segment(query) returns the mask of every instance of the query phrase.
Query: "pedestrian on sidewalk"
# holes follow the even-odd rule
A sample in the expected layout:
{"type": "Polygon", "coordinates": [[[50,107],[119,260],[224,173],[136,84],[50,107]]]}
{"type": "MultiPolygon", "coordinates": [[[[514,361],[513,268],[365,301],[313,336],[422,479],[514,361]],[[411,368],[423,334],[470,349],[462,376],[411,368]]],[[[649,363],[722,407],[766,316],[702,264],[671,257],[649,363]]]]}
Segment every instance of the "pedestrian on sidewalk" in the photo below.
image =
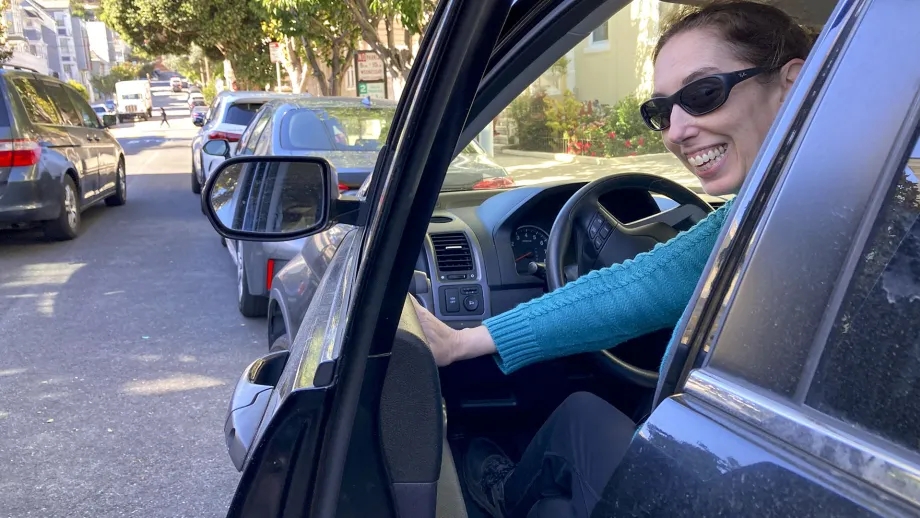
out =
{"type": "Polygon", "coordinates": [[[160,127],[162,127],[164,123],[165,123],[167,127],[170,127],[167,115],[165,111],[165,108],[162,107],[160,108],[161,112],[161,118],[162,116],[160,127]]]}

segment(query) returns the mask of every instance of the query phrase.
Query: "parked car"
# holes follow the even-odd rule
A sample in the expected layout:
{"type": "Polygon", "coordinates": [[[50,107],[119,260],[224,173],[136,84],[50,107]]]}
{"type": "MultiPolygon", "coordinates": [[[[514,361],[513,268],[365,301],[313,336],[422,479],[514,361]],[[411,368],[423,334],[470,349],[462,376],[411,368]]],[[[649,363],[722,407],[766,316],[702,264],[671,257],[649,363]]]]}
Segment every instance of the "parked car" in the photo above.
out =
{"type": "Polygon", "coordinates": [[[170,86],[172,92],[182,92],[182,78],[175,76],[170,79],[170,86]]]}
{"type": "Polygon", "coordinates": [[[206,115],[200,123],[192,121],[201,128],[191,142],[191,189],[193,193],[200,194],[202,185],[206,182],[215,164],[220,163],[224,158],[203,154],[202,147],[211,140],[221,139],[236,143],[260,107],[269,100],[291,95],[268,92],[224,91],[215,96],[209,107],[206,115]]]}
{"type": "Polygon", "coordinates": [[[123,205],[127,200],[124,151],[118,142],[105,128],[116,123],[114,114],[105,113],[100,116],[75,89],[55,78],[18,69],[2,69],[0,73],[0,228],[41,226],[48,237],[55,239],[73,239],[80,231],[81,213],[90,206],[102,201],[109,206],[123,205]]]}
{"type": "MultiPolygon", "coordinates": [[[[918,254],[920,250],[920,106],[920,58],[903,50],[920,47],[920,3],[864,0],[783,4],[810,23],[827,23],[785,100],[731,210],[672,342],[661,332],[639,340],[632,371],[653,371],[653,377],[636,377],[613,364],[623,350],[543,361],[505,377],[489,356],[437,368],[409,296],[416,296],[440,318],[461,329],[544,293],[544,280],[517,271],[512,240],[519,226],[547,220],[576,233],[567,217],[597,202],[601,186],[616,186],[621,200],[647,201],[648,190],[667,188],[669,197],[693,193],[644,174],[615,175],[590,182],[576,179],[501,191],[437,193],[452,158],[513,99],[626,2],[461,0],[442,3],[429,25],[365,200],[337,198],[325,188],[336,183],[334,169],[322,158],[240,156],[223,162],[204,192],[212,225],[227,239],[285,240],[314,236],[336,224],[352,222],[321,279],[291,349],[268,353],[243,370],[228,408],[225,432],[230,457],[242,474],[227,517],[386,516],[482,516],[462,486],[454,454],[469,436],[486,435],[515,453],[563,397],[587,389],[610,401],[637,424],[617,468],[605,482],[592,516],[780,516],[920,516],[917,428],[920,322],[918,254]],[[298,166],[301,174],[282,178],[295,193],[311,184],[312,201],[262,205],[260,192],[249,190],[237,198],[246,217],[236,220],[218,217],[212,196],[217,186],[234,194],[239,168],[263,166],[268,181],[270,159],[298,166]],[[315,209],[315,218],[285,232],[266,226],[263,209],[315,209]]],[[[554,273],[592,248],[549,242],[554,273]]],[[[657,222],[679,214],[673,209],[640,223],[657,222]]],[[[692,212],[712,209],[690,197],[692,212]]]]}
{"type": "MultiPolygon", "coordinates": [[[[337,187],[340,192],[358,189],[368,178],[376,162],[382,140],[395,112],[396,104],[388,101],[369,103],[353,97],[310,97],[270,100],[260,109],[234,146],[222,139],[215,139],[204,146],[204,153],[221,158],[252,155],[293,156],[317,156],[327,158],[336,170],[337,187]]],[[[241,313],[249,318],[265,316],[275,273],[280,271],[286,263],[299,254],[304,246],[304,240],[265,243],[224,240],[237,267],[238,305],[241,313]]],[[[514,186],[514,182],[505,169],[492,162],[476,143],[470,143],[452,163],[442,189],[450,191],[514,186]]],[[[309,301],[312,291],[304,297],[309,301]]]]}
{"type": "Polygon", "coordinates": [[[95,104],[91,106],[99,117],[100,123],[107,127],[116,125],[118,121],[117,114],[114,109],[109,109],[107,105],[103,104],[95,104]]]}
{"type": "Polygon", "coordinates": [[[190,117],[192,121],[196,126],[200,126],[202,124],[207,113],[208,107],[205,103],[201,105],[195,106],[191,109],[190,117]]]}
{"type": "Polygon", "coordinates": [[[197,106],[208,105],[202,93],[193,92],[189,94],[187,101],[187,105],[190,111],[193,107],[197,106]]]}

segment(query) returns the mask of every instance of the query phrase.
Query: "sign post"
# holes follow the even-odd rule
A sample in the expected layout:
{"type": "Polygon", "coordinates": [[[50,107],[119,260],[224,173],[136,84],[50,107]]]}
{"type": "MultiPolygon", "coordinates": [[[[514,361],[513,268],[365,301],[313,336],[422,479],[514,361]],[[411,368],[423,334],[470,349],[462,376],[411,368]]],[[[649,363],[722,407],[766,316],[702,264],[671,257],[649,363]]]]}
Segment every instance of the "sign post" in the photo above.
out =
{"type": "Polygon", "coordinates": [[[355,72],[357,95],[360,97],[368,97],[378,99],[386,99],[388,96],[386,68],[380,56],[373,51],[362,50],[356,52],[355,59],[355,72]]]}
{"type": "Polygon", "coordinates": [[[277,91],[281,92],[281,68],[280,64],[283,59],[283,52],[279,42],[271,42],[269,45],[270,56],[271,62],[275,64],[276,70],[277,91]]]}

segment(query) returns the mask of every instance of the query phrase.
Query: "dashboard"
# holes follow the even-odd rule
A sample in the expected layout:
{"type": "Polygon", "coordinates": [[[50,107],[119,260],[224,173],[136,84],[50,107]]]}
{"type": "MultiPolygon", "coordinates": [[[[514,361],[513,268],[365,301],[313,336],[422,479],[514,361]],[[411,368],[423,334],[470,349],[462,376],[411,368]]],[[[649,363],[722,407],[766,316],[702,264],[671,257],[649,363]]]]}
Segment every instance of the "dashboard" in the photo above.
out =
{"type": "MultiPolygon", "coordinates": [[[[413,283],[413,292],[434,315],[454,328],[473,327],[485,319],[508,310],[523,302],[540,296],[546,292],[546,281],[534,273],[546,260],[548,238],[554,222],[565,203],[587,182],[565,182],[520,187],[508,190],[447,192],[441,194],[429,224],[426,240],[415,269],[427,275],[429,285],[423,286],[418,282],[413,283]]],[[[618,191],[601,197],[599,202],[620,221],[630,223],[678,205],[668,198],[639,191],[618,191]]],[[[574,264],[576,259],[575,244],[563,254],[565,265],[574,264]]],[[[720,206],[725,200],[699,194],[714,207],[720,206]]],[[[693,222],[682,223],[680,230],[688,229],[693,222]]]]}

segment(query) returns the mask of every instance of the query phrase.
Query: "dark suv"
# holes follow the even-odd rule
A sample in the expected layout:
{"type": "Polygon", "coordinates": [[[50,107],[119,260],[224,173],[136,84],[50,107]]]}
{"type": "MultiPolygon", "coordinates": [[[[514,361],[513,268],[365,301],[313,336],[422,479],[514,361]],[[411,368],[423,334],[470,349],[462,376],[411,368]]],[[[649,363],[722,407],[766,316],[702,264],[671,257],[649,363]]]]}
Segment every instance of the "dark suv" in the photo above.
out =
{"type": "Polygon", "coordinates": [[[124,151],[115,138],[106,130],[114,121],[101,119],[83,97],[73,88],[57,79],[21,69],[0,69],[0,229],[41,226],[49,238],[56,239],[73,239],[79,233],[81,212],[86,208],[102,200],[109,206],[123,205],[126,201],[126,181],[124,151]]]}

